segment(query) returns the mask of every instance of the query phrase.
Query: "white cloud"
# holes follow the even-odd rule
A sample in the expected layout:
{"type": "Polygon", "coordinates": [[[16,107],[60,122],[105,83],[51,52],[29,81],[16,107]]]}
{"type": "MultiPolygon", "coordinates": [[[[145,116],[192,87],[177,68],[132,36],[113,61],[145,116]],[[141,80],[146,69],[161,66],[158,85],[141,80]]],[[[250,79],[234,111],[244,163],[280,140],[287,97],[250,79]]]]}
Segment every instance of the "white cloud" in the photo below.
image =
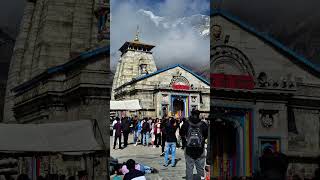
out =
{"type": "Polygon", "coordinates": [[[182,17],[196,14],[210,8],[206,0],[201,1],[185,0],[168,0],[157,4],[152,7],[148,6],[147,3],[137,0],[119,1],[111,0],[111,12],[112,16],[111,25],[111,64],[113,71],[120,57],[118,50],[125,41],[130,41],[134,39],[137,25],[139,25],[140,31],[140,41],[152,44],[157,46],[153,50],[156,63],[159,68],[178,63],[191,66],[195,69],[209,65],[210,43],[209,38],[203,38],[199,32],[195,31],[191,23],[183,23],[178,24],[177,22],[182,20],[182,17]]]}

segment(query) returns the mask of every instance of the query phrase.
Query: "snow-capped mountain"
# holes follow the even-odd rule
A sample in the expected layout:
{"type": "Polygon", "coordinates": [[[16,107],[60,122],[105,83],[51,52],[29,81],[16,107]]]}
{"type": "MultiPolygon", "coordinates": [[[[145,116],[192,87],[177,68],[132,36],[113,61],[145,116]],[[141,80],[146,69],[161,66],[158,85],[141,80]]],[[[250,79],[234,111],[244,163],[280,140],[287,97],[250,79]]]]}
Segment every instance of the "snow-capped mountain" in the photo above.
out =
{"type": "Polygon", "coordinates": [[[186,17],[177,18],[175,19],[171,19],[167,17],[163,17],[155,15],[153,12],[141,9],[137,12],[137,16],[141,16],[141,18],[148,18],[150,21],[152,23],[159,28],[165,30],[165,29],[178,28],[188,28],[190,27],[201,36],[208,39],[209,35],[210,23],[209,16],[199,14],[186,17]]]}

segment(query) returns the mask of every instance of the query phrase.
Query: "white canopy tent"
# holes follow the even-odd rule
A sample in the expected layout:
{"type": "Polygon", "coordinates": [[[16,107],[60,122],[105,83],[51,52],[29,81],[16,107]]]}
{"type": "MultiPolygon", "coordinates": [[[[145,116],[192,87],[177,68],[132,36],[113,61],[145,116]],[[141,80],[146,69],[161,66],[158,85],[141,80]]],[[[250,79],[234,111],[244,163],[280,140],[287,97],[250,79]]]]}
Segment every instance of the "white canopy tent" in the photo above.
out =
{"type": "Polygon", "coordinates": [[[0,152],[13,152],[17,153],[22,152],[88,152],[98,151],[103,149],[97,142],[93,130],[93,125],[92,121],[88,120],[81,120],[77,121],[73,121],[60,123],[32,124],[0,124],[0,152]]]}
{"type": "Polygon", "coordinates": [[[136,111],[142,109],[141,107],[138,99],[134,99],[136,100],[131,100],[115,101],[110,101],[110,110],[113,111],[119,111],[123,110],[130,111],[136,111]]]}

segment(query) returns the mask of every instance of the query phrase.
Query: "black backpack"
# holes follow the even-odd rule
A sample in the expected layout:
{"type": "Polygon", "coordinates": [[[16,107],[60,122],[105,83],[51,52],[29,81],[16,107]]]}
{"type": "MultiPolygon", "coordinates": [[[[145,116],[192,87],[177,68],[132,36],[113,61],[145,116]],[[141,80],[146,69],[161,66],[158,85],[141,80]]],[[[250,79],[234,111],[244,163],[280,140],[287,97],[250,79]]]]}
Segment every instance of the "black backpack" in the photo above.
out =
{"type": "Polygon", "coordinates": [[[202,148],[203,144],[203,135],[201,127],[202,123],[203,122],[196,123],[198,124],[193,124],[193,123],[189,121],[189,126],[186,139],[187,141],[187,147],[193,147],[191,148],[197,147],[202,148]]]}

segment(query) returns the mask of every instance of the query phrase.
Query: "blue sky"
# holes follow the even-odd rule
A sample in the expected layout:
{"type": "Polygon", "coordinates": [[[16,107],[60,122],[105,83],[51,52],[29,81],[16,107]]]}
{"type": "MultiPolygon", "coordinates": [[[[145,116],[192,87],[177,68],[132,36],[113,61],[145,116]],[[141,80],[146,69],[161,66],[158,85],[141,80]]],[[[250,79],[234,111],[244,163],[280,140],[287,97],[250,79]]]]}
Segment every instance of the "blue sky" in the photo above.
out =
{"type": "Polygon", "coordinates": [[[145,43],[156,45],[153,51],[156,63],[159,68],[165,67],[177,63],[192,66],[204,66],[209,64],[210,40],[201,38],[190,26],[175,28],[163,28],[162,25],[150,19],[151,16],[159,19],[163,19],[171,25],[184,17],[189,17],[196,14],[209,15],[210,7],[210,0],[111,0],[111,27],[110,31],[111,39],[111,66],[113,71],[120,57],[118,50],[124,42],[134,40],[135,32],[138,24],[140,28],[140,40],[145,43]],[[139,10],[148,11],[150,17],[139,14],[139,10]]]}

